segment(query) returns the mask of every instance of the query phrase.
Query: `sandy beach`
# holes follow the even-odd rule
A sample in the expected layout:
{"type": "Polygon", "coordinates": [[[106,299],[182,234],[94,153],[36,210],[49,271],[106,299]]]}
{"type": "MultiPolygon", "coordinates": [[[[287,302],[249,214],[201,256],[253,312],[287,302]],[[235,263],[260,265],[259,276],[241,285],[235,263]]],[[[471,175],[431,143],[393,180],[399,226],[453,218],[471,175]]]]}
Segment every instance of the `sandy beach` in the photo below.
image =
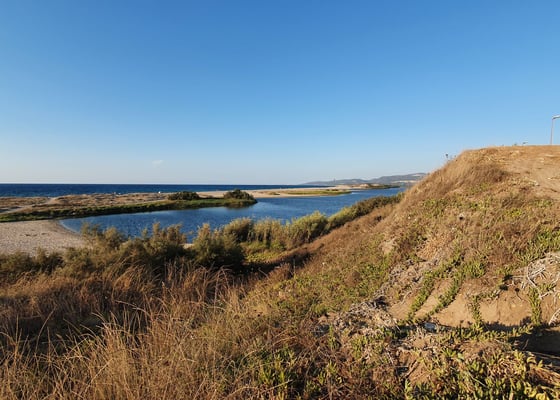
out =
{"type": "Polygon", "coordinates": [[[20,251],[32,254],[36,254],[38,249],[42,248],[49,252],[53,252],[58,251],[62,252],[71,247],[81,247],[85,246],[85,242],[81,236],[65,228],[57,221],[51,220],[46,221],[34,221],[12,222],[0,223],[0,253],[8,254],[20,251]]]}

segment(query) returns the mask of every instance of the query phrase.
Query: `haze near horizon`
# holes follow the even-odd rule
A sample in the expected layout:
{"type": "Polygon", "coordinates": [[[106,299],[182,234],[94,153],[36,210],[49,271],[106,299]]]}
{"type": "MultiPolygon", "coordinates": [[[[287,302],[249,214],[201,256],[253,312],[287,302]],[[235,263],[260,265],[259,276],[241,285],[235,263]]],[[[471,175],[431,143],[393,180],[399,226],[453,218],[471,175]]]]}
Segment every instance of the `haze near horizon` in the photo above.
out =
{"type": "Polygon", "coordinates": [[[363,1],[207,1],[3,1],[0,10],[0,183],[188,183],[290,184],[432,171],[465,149],[516,144],[548,144],[552,116],[560,113],[560,82],[558,76],[560,25],[554,22],[560,11],[560,3],[549,1],[529,2],[363,1]]]}

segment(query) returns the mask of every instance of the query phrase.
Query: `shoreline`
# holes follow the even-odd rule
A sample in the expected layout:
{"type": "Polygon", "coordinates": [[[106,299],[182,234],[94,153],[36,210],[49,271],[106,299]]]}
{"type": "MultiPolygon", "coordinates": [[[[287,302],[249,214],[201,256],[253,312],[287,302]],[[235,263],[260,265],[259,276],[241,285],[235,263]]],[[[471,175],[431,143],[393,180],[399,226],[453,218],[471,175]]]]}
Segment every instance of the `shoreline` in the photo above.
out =
{"type": "Polygon", "coordinates": [[[132,193],[119,195],[107,193],[93,194],[78,194],[53,197],[0,197],[0,223],[9,222],[37,220],[47,220],[82,217],[101,215],[187,209],[225,206],[230,207],[241,207],[255,204],[257,198],[284,197],[321,196],[333,196],[350,193],[353,188],[345,186],[337,187],[305,188],[280,188],[254,189],[242,191],[249,194],[251,198],[224,197],[229,191],[218,190],[214,191],[188,192],[184,193],[196,193],[195,198],[170,198],[174,193],[149,192],[143,193],[132,193]]]}
{"type": "MultiPolygon", "coordinates": [[[[57,218],[47,219],[7,222],[0,222],[0,254],[12,254],[18,252],[22,252],[36,255],[40,249],[44,249],[47,253],[58,252],[63,252],[72,247],[79,248],[88,245],[85,239],[78,233],[63,226],[57,218]]],[[[36,198],[10,198],[9,206],[15,207],[20,199],[19,207],[37,206],[37,203],[49,204],[58,203],[69,206],[76,202],[80,203],[89,202],[97,203],[106,201],[115,202],[137,201],[141,199],[145,201],[159,201],[169,194],[153,193],[137,193],[129,195],[75,195],[36,199],[36,198]]],[[[345,185],[341,186],[310,188],[289,188],[245,190],[256,198],[276,198],[330,196],[334,196],[347,193],[353,190],[364,190],[364,189],[345,185]]],[[[210,191],[208,192],[196,192],[202,197],[221,197],[226,191],[210,191]]]]}
{"type": "Polygon", "coordinates": [[[23,252],[32,255],[36,255],[40,249],[44,249],[48,253],[59,252],[63,252],[72,247],[77,248],[85,247],[87,244],[80,234],[66,228],[57,220],[37,220],[33,221],[6,222],[0,224],[0,254],[11,254],[19,252],[23,252]]]}

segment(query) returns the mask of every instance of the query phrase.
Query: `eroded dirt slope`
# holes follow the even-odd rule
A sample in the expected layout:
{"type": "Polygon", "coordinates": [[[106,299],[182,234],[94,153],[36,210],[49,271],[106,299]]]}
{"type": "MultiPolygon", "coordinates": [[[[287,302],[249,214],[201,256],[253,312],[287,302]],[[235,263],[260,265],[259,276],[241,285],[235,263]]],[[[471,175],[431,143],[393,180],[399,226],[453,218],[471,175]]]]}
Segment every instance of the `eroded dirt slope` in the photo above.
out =
{"type": "Polygon", "coordinates": [[[356,263],[383,262],[390,265],[390,272],[376,297],[382,298],[386,309],[395,320],[409,322],[428,322],[451,327],[485,326],[490,329],[506,330],[529,325],[556,326],[560,320],[560,146],[522,146],[491,148],[467,151],[427,177],[410,190],[389,215],[367,216],[319,242],[326,244],[315,252],[316,264],[342,263],[340,254],[356,263]],[[366,247],[376,249],[364,251],[366,247]]]}
{"type": "Polygon", "coordinates": [[[383,251],[396,261],[391,280],[383,287],[393,315],[400,319],[427,319],[436,321],[444,325],[461,326],[483,323],[506,328],[519,326],[529,322],[538,323],[556,322],[560,305],[558,278],[560,273],[559,260],[555,252],[560,249],[560,146],[536,146],[532,147],[507,147],[468,151],[428,177],[408,193],[393,215],[386,219],[380,228],[384,239],[383,251]]]}

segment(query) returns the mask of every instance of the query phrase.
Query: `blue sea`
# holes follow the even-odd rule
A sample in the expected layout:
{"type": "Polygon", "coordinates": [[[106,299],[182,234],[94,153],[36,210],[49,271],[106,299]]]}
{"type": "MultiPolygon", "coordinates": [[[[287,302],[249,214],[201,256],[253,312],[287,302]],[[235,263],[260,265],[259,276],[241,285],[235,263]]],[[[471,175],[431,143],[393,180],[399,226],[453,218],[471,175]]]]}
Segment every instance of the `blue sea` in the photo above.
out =
{"type": "Polygon", "coordinates": [[[170,193],[182,191],[202,192],[213,191],[227,191],[236,189],[245,190],[253,190],[279,188],[299,188],[314,187],[316,186],[298,185],[243,185],[221,184],[203,185],[205,184],[187,184],[183,185],[179,184],[12,184],[0,183],[0,197],[54,197],[77,194],[118,194],[141,193],[170,193]]]}
{"type": "MultiPolygon", "coordinates": [[[[250,218],[256,221],[269,218],[286,222],[318,211],[329,216],[364,199],[379,196],[392,196],[406,189],[403,188],[372,190],[355,190],[348,194],[332,196],[282,197],[265,198],[259,199],[257,204],[244,208],[230,208],[222,207],[187,210],[175,210],[128,214],[109,215],[61,220],[61,224],[68,229],[79,232],[84,224],[97,225],[103,229],[114,227],[129,237],[140,236],[145,229],[150,230],[156,222],[163,227],[179,224],[190,242],[195,237],[199,228],[207,222],[213,228],[219,228],[238,218],[250,218]]],[[[119,194],[156,192],[169,193],[180,191],[197,191],[232,190],[238,188],[242,190],[256,190],[261,189],[309,187],[313,186],[277,185],[140,185],[40,184],[0,184],[0,196],[35,196],[52,197],[73,194],[115,193],[119,194]]]]}

